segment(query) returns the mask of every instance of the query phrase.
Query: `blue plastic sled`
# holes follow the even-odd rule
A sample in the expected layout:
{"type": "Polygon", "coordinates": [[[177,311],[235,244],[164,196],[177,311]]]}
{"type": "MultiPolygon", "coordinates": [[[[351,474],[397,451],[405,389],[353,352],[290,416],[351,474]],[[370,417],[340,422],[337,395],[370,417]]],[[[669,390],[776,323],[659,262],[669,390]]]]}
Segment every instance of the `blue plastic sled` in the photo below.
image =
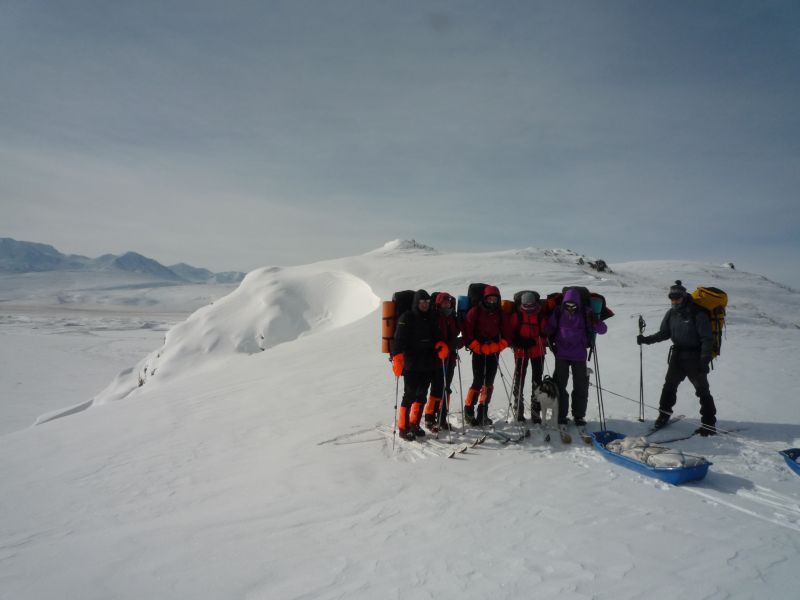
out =
{"type": "Polygon", "coordinates": [[[800,475],[800,463],[797,462],[797,460],[800,455],[800,448],[792,448],[780,451],[780,453],[791,470],[792,470],[798,475],[800,475]]]}
{"type": "Polygon", "coordinates": [[[608,450],[605,445],[614,440],[626,437],[622,434],[611,431],[591,432],[593,444],[597,450],[601,452],[608,461],[626,467],[646,476],[650,476],[674,485],[679,485],[686,482],[699,480],[703,479],[712,463],[703,458],[704,462],[698,465],[689,467],[654,467],[608,450]]]}

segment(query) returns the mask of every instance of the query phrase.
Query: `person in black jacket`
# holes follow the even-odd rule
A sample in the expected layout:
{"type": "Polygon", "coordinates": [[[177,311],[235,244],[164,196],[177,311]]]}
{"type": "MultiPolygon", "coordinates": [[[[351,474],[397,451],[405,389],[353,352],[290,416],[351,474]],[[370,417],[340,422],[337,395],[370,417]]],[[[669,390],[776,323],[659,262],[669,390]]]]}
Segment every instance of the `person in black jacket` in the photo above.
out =
{"type": "Polygon", "coordinates": [[[425,290],[418,290],[414,296],[412,308],[401,315],[397,323],[394,339],[393,363],[396,376],[402,374],[404,379],[404,391],[398,418],[398,426],[400,437],[409,440],[426,436],[420,425],[423,409],[432,380],[437,369],[441,369],[441,360],[438,355],[436,346],[441,340],[436,318],[431,307],[431,298],[425,290]]]}
{"type": "Polygon", "coordinates": [[[705,311],[698,308],[679,280],[670,289],[668,296],[672,303],[661,324],[659,332],[649,336],[637,335],[637,344],[651,344],[671,339],[673,345],[670,352],[667,372],[659,403],[659,415],[653,425],[659,429],[668,423],[677,398],[677,387],[687,376],[693,385],[700,402],[701,426],[697,431],[703,436],[716,435],[716,409],[707,378],[712,358],[713,339],[710,319],[705,311]]]}

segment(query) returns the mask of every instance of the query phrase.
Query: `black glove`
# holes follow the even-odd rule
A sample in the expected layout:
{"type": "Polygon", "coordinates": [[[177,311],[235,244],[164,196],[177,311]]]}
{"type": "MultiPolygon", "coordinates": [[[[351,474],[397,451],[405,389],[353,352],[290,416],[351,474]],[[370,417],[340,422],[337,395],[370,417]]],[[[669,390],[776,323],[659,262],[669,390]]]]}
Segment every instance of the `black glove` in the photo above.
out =
{"type": "Polygon", "coordinates": [[[647,344],[646,338],[642,334],[638,334],[640,335],[637,335],[636,341],[638,345],[647,344]]]}
{"type": "Polygon", "coordinates": [[[706,374],[710,373],[710,365],[712,358],[709,356],[704,356],[700,358],[701,366],[701,372],[706,374]]]}

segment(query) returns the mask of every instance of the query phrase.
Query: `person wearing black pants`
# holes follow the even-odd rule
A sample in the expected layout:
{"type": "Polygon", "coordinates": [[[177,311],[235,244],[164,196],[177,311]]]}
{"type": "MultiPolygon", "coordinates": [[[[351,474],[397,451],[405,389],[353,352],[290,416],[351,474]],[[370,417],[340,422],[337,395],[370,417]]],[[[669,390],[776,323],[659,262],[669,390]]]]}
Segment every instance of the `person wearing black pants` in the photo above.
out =
{"type": "Polygon", "coordinates": [[[580,291],[575,288],[568,288],[564,294],[563,301],[548,318],[544,327],[544,334],[550,337],[555,346],[556,364],[553,377],[559,387],[559,412],[558,419],[559,425],[566,425],[570,398],[566,388],[571,368],[573,376],[572,389],[572,414],[576,425],[582,427],[586,425],[585,419],[588,402],[588,372],[586,362],[588,358],[588,349],[593,334],[606,334],[607,326],[592,313],[591,307],[583,306],[580,291]]]}
{"type": "Polygon", "coordinates": [[[541,423],[540,406],[533,393],[536,386],[542,383],[544,364],[545,345],[541,336],[542,316],[542,307],[539,301],[539,293],[532,291],[523,291],[520,296],[520,303],[511,317],[510,328],[512,334],[511,343],[515,359],[515,365],[513,383],[513,393],[516,419],[520,422],[524,422],[524,388],[528,362],[531,367],[531,419],[533,423],[541,423]]]}
{"type": "Polygon", "coordinates": [[[657,429],[663,427],[668,423],[677,398],[677,387],[687,377],[694,387],[700,402],[701,427],[697,430],[703,437],[716,434],[716,409],[708,381],[708,375],[712,358],[713,338],[710,320],[706,312],[697,307],[681,282],[678,279],[670,289],[668,296],[673,306],[665,314],[658,332],[649,336],[637,335],[637,344],[652,344],[670,339],[673,344],[670,354],[667,372],[659,403],[659,415],[654,424],[657,429]]]}
{"type": "Polygon", "coordinates": [[[713,435],[716,421],[716,407],[711,393],[707,375],[699,350],[694,349],[684,350],[673,348],[671,354],[663,388],[659,403],[660,417],[666,416],[667,421],[677,400],[677,390],[680,383],[687,377],[691,383],[700,402],[701,423],[712,428],[707,431],[704,427],[698,432],[702,435],[713,435]]]}
{"type": "Polygon", "coordinates": [[[434,372],[424,416],[426,426],[432,431],[451,428],[447,419],[449,402],[451,398],[451,385],[455,371],[458,358],[457,351],[459,346],[461,327],[455,315],[455,299],[449,294],[445,292],[439,292],[433,300],[434,306],[434,314],[436,318],[439,332],[448,350],[441,352],[447,356],[441,359],[441,366],[434,372]]]}
{"type": "Polygon", "coordinates": [[[468,311],[462,333],[465,344],[472,354],[473,381],[464,400],[465,422],[471,425],[492,425],[492,420],[488,415],[489,405],[492,397],[494,380],[498,369],[499,353],[508,347],[509,323],[500,309],[501,302],[500,291],[496,286],[488,285],[483,292],[483,299],[468,311]]]}
{"type": "Polygon", "coordinates": [[[394,340],[393,367],[396,375],[402,374],[404,379],[404,392],[398,416],[398,430],[401,438],[411,441],[418,437],[424,437],[425,433],[420,424],[429,388],[437,369],[441,369],[441,361],[437,354],[436,343],[442,341],[440,332],[431,307],[431,298],[425,290],[418,290],[414,296],[411,309],[402,314],[398,320],[394,340]]]}
{"type": "Polygon", "coordinates": [[[576,361],[556,358],[553,378],[559,389],[559,403],[558,420],[559,424],[566,424],[570,405],[570,394],[566,391],[571,368],[572,374],[572,385],[571,400],[572,412],[576,425],[585,426],[585,417],[588,405],[589,379],[586,360],[576,361]]]}

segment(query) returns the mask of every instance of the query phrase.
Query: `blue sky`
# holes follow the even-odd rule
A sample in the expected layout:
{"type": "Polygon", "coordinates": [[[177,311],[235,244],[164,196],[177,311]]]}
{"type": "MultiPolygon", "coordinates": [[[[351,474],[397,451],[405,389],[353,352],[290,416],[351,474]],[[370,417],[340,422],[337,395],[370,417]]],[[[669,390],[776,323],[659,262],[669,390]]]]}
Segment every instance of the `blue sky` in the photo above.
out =
{"type": "Polygon", "coordinates": [[[681,1],[467,1],[111,2],[5,1],[0,12],[0,236],[51,243],[63,251],[91,255],[136,250],[167,263],[183,261],[218,270],[298,263],[367,251],[393,238],[414,238],[443,250],[464,251],[528,247],[565,247],[609,260],[684,259],[734,263],[800,288],[800,201],[800,5],[795,2],[681,1]]]}

